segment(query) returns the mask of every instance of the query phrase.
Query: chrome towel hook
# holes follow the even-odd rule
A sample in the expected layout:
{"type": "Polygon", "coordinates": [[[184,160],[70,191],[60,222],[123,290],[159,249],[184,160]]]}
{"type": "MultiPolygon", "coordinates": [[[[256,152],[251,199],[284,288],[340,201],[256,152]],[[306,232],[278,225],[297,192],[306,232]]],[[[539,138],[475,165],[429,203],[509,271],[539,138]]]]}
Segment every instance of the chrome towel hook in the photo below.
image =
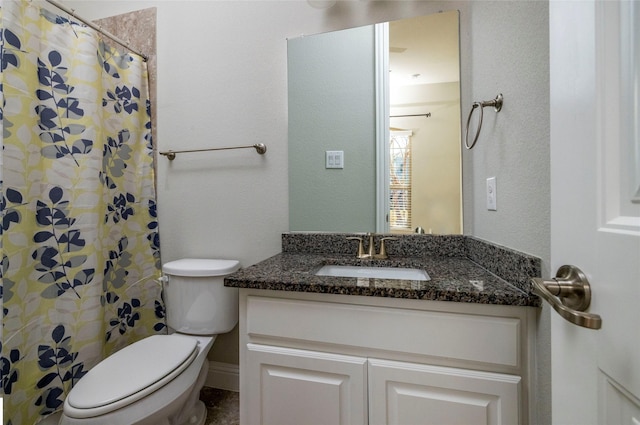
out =
{"type": "Polygon", "coordinates": [[[472,149],[475,145],[479,136],[481,130],[483,119],[483,108],[489,106],[493,106],[496,113],[501,110],[503,103],[503,94],[498,94],[495,99],[487,101],[478,102],[474,102],[467,121],[466,135],[465,140],[465,146],[467,150],[472,149]],[[476,108],[479,108],[480,114],[479,122],[475,137],[474,136],[473,142],[469,146],[469,127],[472,116],[476,108]]]}

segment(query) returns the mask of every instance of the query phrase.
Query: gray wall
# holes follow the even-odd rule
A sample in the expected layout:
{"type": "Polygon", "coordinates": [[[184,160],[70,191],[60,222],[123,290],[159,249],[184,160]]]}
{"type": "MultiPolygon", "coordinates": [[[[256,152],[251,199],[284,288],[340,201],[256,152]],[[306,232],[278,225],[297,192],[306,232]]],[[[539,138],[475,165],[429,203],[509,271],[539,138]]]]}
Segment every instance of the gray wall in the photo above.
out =
{"type": "MultiPolygon", "coordinates": [[[[158,164],[159,215],[164,262],[186,256],[238,258],[245,267],[280,251],[280,234],[288,229],[287,102],[286,39],[300,36],[454,9],[461,9],[462,119],[464,123],[472,101],[490,99],[501,91],[505,97],[505,108],[498,115],[486,109],[483,131],[476,149],[463,153],[465,232],[541,257],[546,268],[549,263],[549,138],[548,3],[544,1],[438,1],[341,1],[329,10],[312,9],[305,1],[64,1],[80,14],[94,19],[148,7],[158,8],[158,148],[198,148],[264,142],[269,150],[263,158],[247,150],[180,156],[172,164],[160,157],[158,164]],[[498,212],[485,210],[485,180],[497,176],[498,212]]],[[[550,423],[549,312],[541,312],[538,352],[539,424],[550,423]]],[[[211,358],[228,363],[237,362],[237,331],[218,337],[211,358]]]]}
{"type": "Polygon", "coordinates": [[[366,232],[375,230],[376,197],[375,178],[375,154],[376,134],[375,122],[374,27],[370,25],[346,31],[337,31],[288,40],[288,66],[289,166],[289,205],[290,231],[366,232]],[[344,169],[325,169],[325,152],[329,151],[344,151],[344,169]]]}
{"type": "MultiPolygon", "coordinates": [[[[499,92],[504,94],[504,105],[501,112],[495,113],[492,108],[485,108],[484,121],[481,134],[476,146],[470,151],[463,150],[465,233],[540,257],[543,261],[543,276],[549,276],[550,252],[550,161],[549,74],[549,24],[548,3],[541,1],[483,1],[474,6],[471,14],[470,33],[472,44],[469,87],[474,101],[493,99],[499,92]],[[486,178],[494,176],[497,182],[497,211],[487,211],[486,206],[486,178]]],[[[538,321],[537,365],[538,369],[538,406],[547,406],[538,410],[540,424],[550,423],[551,384],[550,311],[545,302],[538,321]]],[[[470,108],[467,102],[462,112],[465,124],[470,108]]]]}
{"type": "MultiPolygon", "coordinates": [[[[465,219],[469,233],[481,238],[542,257],[548,265],[550,221],[549,170],[549,111],[548,6],[547,2],[525,1],[512,2],[496,1],[483,1],[472,10],[471,35],[472,42],[470,90],[473,101],[493,99],[499,92],[504,94],[504,105],[501,112],[495,113],[492,108],[485,108],[483,127],[477,145],[470,151],[464,151],[465,197],[465,219]],[[493,176],[497,179],[497,211],[486,211],[486,178],[493,176]]],[[[471,107],[467,103],[462,109],[465,124],[471,107]]]]}

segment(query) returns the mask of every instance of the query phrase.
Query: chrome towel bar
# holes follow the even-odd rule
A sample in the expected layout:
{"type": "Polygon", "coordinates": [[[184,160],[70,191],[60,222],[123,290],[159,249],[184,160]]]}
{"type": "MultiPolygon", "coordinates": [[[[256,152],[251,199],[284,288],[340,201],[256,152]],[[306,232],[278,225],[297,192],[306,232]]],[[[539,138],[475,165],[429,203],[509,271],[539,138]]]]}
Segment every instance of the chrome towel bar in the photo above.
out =
{"type": "Polygon", "coordinates": [[[254,148],[258,154],[262,155],[266,153],[267,149],[265,144],[260,143],[252,145],[232,147],[210,148],[203,149],[183,150],[175,151],[171,150],[162,152],[159,152],[159,154],[167,157],[171,161],[175,159],[177,153],[187,153],[198,152],[211,151],[224,150],[239,149],[254,148]]]}

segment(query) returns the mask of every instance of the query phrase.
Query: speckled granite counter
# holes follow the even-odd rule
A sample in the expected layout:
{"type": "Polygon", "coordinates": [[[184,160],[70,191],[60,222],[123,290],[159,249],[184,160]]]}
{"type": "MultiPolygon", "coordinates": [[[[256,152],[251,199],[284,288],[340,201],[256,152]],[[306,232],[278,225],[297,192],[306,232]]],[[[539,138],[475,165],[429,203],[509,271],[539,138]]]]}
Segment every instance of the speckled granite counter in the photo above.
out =
{"type": "MultiPolygon", "coordinates": [[[[348,240],[346,236],[363,236],[346,234],[285,233],[283,237],[283,252],[254,265],[238,271],[225,279],[225,286],[233,287],[289,291],[402,298],[519,306],[540,306],[540,299],[530,291],[530,277],[540,276],[540,259],[469,236],[405,235],[387,243],[388,260],[362,260],[355,257],[357,242],[348,240]],[[426,270],[432,280],[424,281],[389,279],[373,279],[315,276],[316,271],[325,264],[417,268],[426,270]]],[[[383,235],[377,235],[375,244],[379,248],[379,239],[383,235]]]]}

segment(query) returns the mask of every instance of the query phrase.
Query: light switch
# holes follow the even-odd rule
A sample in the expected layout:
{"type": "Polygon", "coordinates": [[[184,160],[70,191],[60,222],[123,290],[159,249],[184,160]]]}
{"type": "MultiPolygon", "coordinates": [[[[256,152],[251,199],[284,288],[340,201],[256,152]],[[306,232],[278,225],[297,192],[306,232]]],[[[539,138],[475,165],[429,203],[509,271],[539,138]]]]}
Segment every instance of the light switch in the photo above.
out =
{"type": "Polygon", "coordinates": [[[326,151],[326,167],[324,168],[331,169],[344,169],[344,151],[326,151]]]}

